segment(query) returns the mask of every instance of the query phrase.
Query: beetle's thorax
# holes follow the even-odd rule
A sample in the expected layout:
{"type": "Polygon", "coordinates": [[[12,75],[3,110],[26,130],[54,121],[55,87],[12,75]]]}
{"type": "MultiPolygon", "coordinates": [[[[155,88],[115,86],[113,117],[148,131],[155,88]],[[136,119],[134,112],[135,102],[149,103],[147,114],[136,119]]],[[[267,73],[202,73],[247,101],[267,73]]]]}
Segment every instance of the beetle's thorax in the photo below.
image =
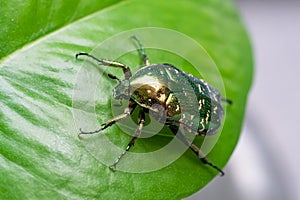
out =
{"type": "Polygon", "coordinates": [[[132,92],[131,97],[133,99],[142,106],[146,108],[150,108],[153,104],[158,104],[163,105],[165,102],[170,92],[168,88],[164,85],[157,79],[151,76],[145,76],[132,80],[130,87],[130,88],[132,92]]]}
{"type": "Polygon", "coordinates": [[[159,79],[155,77],[146,75],[145,76],[137,78],[131,81],[130,90],[132,91],[131,98],[141,106],[150,110],[156,119],[159,120],[165,117],[173,117],[180,114],[180,107],[178,101],[173,99],[175,98],[170,89],[159,79]]]}

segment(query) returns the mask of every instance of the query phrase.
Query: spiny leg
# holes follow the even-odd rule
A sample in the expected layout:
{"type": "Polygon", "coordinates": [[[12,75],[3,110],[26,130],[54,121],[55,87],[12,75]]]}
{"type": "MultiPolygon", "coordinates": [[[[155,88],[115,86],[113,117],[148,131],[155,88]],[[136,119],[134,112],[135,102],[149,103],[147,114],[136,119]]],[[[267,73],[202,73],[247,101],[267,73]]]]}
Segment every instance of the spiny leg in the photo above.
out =
{"type": "Polygon", "coordinates": [[[187,139],[181,131],[180,131],[178,126],[170,126],[170,127],[172,131],[176,136],[179,139],[193,151],[200,159],[203,163],[208,165],[212,167],[218,171],[220,172],[220,176],[224,176],[225,174],[220,168],[208,160],[201,150],[195,145],[187,139]]]}
{"type": "Polygon", "coordinates": [[[150,64],[150,62],[145,52],[145,51],[144,47],[140,41],[136,36],[132,36],[132,40],[133,38],[136,42],[137,41],[139,48],[139,50],[141,54],[143,63],[145,64],[143,65],[149,66],[150,64]]]}
{"type": "Polygon", "coordinates": [[[132,100],[130,100],[128,105],[129,106],[125,108],[123,113],[110,120],[105,123],[102,124],[100,129],[93,131],[87,132],[81,130],[83,129],[80,129],[80,133],[77,135],[79,136],[83,134],[94,134],[99,132],[114,124],[119,121],[131,115],[137,104],[132,100]]]}
{"type": "Polygon", "coordinates": [[[112,61],[110,61],[102,59],[97,58],[94,56],[90,54],[84,52],[80,52],[75,55],[75,56],[77,60],[79,56],[86,56],[91,58],[95,60],[105,66],[109,66],[113,67],[120,68],[122,69],[126,80],[128,80],[131,76],[132,75],[130,69],[130,68],[125,65],[124,64],[112,61]]]}
{"type": "Polygon", "coordinates": [[[115,161],[110,167],[111,169],[115,170],[116,168],[116,166],[124,155],[129,151],[132,146],[134,146],[135,142],[139,137],[141,134],[142,129],[145,121],[145,114],[143,110],[144,109],[141,109],[139,115],[138,127],[134,135],[131,139],[126,148],[118,157],[115,161]]]}

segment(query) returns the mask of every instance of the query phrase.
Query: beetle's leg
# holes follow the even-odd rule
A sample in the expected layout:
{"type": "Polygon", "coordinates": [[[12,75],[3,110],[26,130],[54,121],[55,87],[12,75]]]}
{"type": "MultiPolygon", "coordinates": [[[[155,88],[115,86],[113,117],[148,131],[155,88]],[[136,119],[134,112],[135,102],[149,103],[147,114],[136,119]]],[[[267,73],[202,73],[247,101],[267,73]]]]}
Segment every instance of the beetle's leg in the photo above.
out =
{"type": "Polygon", "coordinates": [[[109,66],[113,67],[120,68],[122,69],[126,80],[127,80],[131,77],[131,73],[130,68],[125,65],[124,64],[112,61],[110,61],[102,59],[97,58],[94,56],[90,54],[84,52],[80,52],[75,55],[75,56],[77,60],[79,56],[86,56],[91,58],[99,62],[100,63],[105,66],[109,66]]]}
{"type": "Polygon", "coordinates": [[[141,54],[143,63],[145,64],[143,65],[149,66],[150,64],[150,62],[145,52],[145,51],[144,47],[140,41],[136,36],[132,36],[132,39],[136,40],[139,47],[139,51],[141,54]]]}
{"type": "Polygon", "coordinates": [[[132,100],[131,101],[130,99],[129,104],[127,108],[126,107],[123,113],[110,120],[105,123],[102,124],[100,129],[93,131],[87,132],[83,131],[80,129],[79,137],[82,134],[94,134],[99,132],[114,124],[119,121],[129,116],[130,115],[131,115],[135,108],[137,104],[132,100]]]}
{"type": "Polygon", "coordinates": [[[193,151],[199,158],[203,163],[208,165],[212,167],[218,171],[220,172],[220,176],[224,176],[225,174],[220,168],[208,160],[202,151],[195,145],[186,138],[183,133],[179,130],[178,126],[170,126],[170,127],[172,131],[176,136],[179,139],[193,151]]]}
{"type": "Polygon", "coordinates": [[[142,108],[139,114],[138,128],[137,129],[134,135],[131,139],[126,148],[118,157],[115,161],[110,167],[111,169],[115,170],[116,168],[116,166],[124,155],[126,154],[135,143],[135,142],[139,137],[141,134],[142,129],[145,121],[145,114],[142,108]]]}

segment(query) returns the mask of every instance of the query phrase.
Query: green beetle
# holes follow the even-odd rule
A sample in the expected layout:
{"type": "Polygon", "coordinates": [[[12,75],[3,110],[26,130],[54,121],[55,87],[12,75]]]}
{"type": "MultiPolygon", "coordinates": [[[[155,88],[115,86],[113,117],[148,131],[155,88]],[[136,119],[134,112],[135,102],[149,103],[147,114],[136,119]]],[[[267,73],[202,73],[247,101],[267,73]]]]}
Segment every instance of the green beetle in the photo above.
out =
{"type": "Polygon", "coordinates": [[[80,134],[92,134],[97,133],[103,130],[121,120],[131,115],[137,106],[141,107],[138,120],[138,127],[123,153],[116,159],[111,168],[115,169],[120,160],[130,149],[141,134],[143,126],[145,122],[145,113],[151,113],[155,119],[169,127],[173,133],[197,155],[203,163],[208,165],[219,171],[222,176],[225,173],[217,166],[208,160],[198,147],[187,139],[179,128],[180,127],[187,131],[195,134],[204,136],[214,134],[218,130],[221,125],[224,114],[224,110],[222,106],[222,102],[233,103],[228,99],[223,99],[218,91],[212,86],[203,80],[186,73],[182,71],[170,64],[150,64],[149,60],[141,43],[135,36],[131,37],[138,43],[143,62],[145,66],[139,69],[133,76],[129,67],[121,63],[99,59],[87,53],[80,53],[76,54],[76,59],[80,56],[88,56],[103,65],[122,69],[126,79],[122,80],[111,74],[108,74],[109,77],[118,81],[119,83],[113,90],[113,98],[122,102],[123,99],[130,100],[123,113],[104,123],[100,129],[95,131],[87,132],[80,130],[80,134]]]}

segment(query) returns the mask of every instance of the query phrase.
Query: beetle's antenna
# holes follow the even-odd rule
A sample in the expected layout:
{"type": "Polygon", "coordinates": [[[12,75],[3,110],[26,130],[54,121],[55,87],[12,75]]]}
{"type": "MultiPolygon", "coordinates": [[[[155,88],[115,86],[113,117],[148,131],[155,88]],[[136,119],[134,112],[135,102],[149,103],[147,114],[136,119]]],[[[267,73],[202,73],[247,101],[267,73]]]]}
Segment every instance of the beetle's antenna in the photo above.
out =
{"type": "MultiPolygon", "coordinates": [[[[121,82],[121,80],[117,77],[114,75],[109,73],[109,75],[108,73],[109,78],[117,80],[120,84],[121,82]]],[[[121,99],[119,104],[112,104],[117,107],[121,107],[123,104],[121,99]]]]}
{"type": "Polygon", "coordinates": [[[120,83],[121,83],[121,80],[117,77],[114,75],[109,73],[108,76],[110,78],[116,80],[120,83]]]}
{"type": "Polygon", "coordinates": [[[232,105],[233,103],[233,101],[229,99],[224,98],[220,99],[224,102],[229,103],[227,104],[232,105]]]}
{"type": "Polygon", "coordinates": [[[79,56],[86,56],[91,58],[95,60],[105,66],[109,66],[113,67],[120,68],[122,69],[126,80],[128,80],[131,76],[132,75],[130,69],[130,68],[125,65],[124,64],[112,61],[110,61],[102,59],[97,58],[94,56],[90,54],[84,52],[80,52],[75,55],[75,56],[77,60],[79,56]]]}
{"type": "Polygon", "coordinates": [[[138,43],[139,49],[142,57],[143,63],[147,66],[151,65],[150,64],[149,60],[145,52],[144,46],[142,44],[138,38],[134,35],[135,36],[130,37],[133,39],[138,43]]]}

